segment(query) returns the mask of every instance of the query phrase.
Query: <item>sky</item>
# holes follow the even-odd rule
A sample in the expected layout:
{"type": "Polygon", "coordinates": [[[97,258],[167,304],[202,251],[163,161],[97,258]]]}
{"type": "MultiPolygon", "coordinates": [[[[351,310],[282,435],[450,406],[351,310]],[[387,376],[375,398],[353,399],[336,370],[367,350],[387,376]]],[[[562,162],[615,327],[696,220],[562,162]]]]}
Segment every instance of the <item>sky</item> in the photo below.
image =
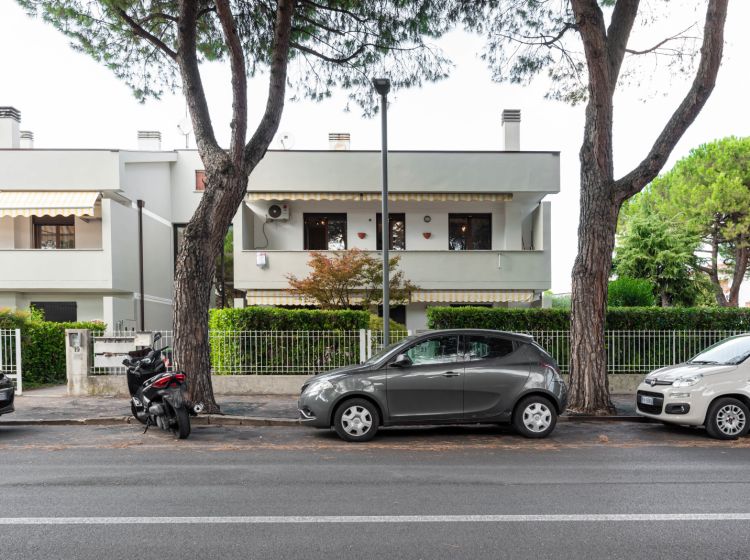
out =
{"type": "MultiPolygon", "coordinates": [[[[502,150],[501,119],[502,109],[521,109],[521,150],[553,150],[561,152],[561,193],[552,196],[552,290],[557,293],[568,292],[577,243],[579,180],[578,154],[584,125],[584,108],[544,99],[547,84],[541,78],[526,86],[494,83],[484,62],[478,57],[484,43],[480,37],[457,30],[436,42],[454,62],[450,79],[418,88],[391,93],[389,100],[389,148],[395,150],[502,150]]],[[[125,84],[91,58],[70,48],[68,40],[51,26],[38,19],[29,18],[13,0],[0,1],[0,106],[14,106],[22,112],[21,129],[34,132],[36,148],[136,148],[138,130],[160,130],[164,149],[185,148],[185,140],[176,127],[185,117],[185,104],[179,92],[165,96],[159,101],[137,102],[125,84]]],[[[729,135],[750,136],[750,112],[748,106],[750,39],[745,23],[750,19],[750,0],[731,0],[725,34],[724,58],[715,90],[700,115],[675,148],[665,170],[699,144],[729,135]]],[[[688,79],[664,79],[666,72],[648,59],[639,64],[640,84],[624,88],[615,95],[614,143],[616,176],[624,174],[645,156],[650,146],[690,86],[688,79]]],[[[380,149],[380,119],[364,119],[357,110],[345,112],[345,95],[336,95],[324,102],[287,102],[278,134],[291,133],[295,149],[328,149],[328,132],[351,132],[351,149],[380,149]]],[[[656,39],[674,34],[696,21],[701,29],[705,8],[704,0],[672,0],[669,16],[639,27],[629,45],[638,49],[653,45],[656,39]]],[[[219,63],[204,68],[204,80],[217,138],[222,145],[228,144],[231,101],[228,69],[219,63]]],[[[268,84],[261,75],[249,83],[250,126],[260,118],[268,84]]],[[[271,148],[282,148],[276,139],[271,148]]]]}

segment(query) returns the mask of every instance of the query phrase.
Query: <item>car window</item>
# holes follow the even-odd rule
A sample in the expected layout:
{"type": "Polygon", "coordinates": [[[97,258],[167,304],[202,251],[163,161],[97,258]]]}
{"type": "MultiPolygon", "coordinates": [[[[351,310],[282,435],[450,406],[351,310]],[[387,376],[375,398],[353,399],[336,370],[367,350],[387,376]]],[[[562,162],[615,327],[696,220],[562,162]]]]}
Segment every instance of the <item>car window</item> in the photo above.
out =
{"type": "Polygon", "coordinates": [[[454,362],[458,361],[458,336],[439,336],[424,340],[414,345],[407,350],[406,353],[414,365],[436,364],[454,362]]]}
{"type": "Polygon", "coordinates": [[[468,360],[494,359],[503,357],[513,352],[513,342],[507,339],[496,337],[471,335],[466,337],[465,354],[465,359],[468,360]]]}
{"type": "Polygon", "coordinates": [[[688,363],[697,364],[737,364],[742,362],[750,356],[750,336],[742,336],[727,339],[712,346],[692,358],[688,363]]]}

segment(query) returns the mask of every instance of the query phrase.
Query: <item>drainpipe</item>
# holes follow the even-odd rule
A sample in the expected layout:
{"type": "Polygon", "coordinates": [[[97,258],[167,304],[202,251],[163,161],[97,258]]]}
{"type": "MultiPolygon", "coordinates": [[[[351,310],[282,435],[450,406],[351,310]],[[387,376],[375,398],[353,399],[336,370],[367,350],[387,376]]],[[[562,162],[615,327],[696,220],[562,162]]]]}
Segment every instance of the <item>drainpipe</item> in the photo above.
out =
{"type": "Polygon", "coordinates": [[[145,205],[144,200],[137,200],[138,216],[139,260],[139,272],[140,296],[140,331],[145,332],[145,304],[144,281],[144,268],[143,264],[144,260],[143,241],[143,209],[145,205]]]}

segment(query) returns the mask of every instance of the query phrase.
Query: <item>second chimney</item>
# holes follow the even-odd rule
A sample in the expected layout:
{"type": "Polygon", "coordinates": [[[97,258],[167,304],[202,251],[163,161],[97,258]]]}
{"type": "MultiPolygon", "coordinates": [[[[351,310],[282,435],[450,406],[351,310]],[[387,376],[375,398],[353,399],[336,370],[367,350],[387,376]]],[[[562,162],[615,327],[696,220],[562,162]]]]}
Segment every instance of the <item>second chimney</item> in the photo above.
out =
{"type": "Polygon", "coordinates": [[[29,131],[20,131],[20,149],[33,149],[34,145],[34,136],[33,132],[29,131]]]}
{"type": "Polygon", "coordinates": [[[521,111],[517,109],[507,109],[502,111],[502,123],[504,143],[504,151],[520,151],[520,131],[521,111]]]}
{"type": "Polygon", "coordinates": [[[20,111],[13,107],[5,106],[0,108],[0,149],[18,149],[20,146],[20,135],[19,128],[21,117],[20,111]]]}
{"type": "Polygon", "coordinates": [[[161,151],[161,133],[158,131],[138,131],[138,149],[142,151],[161,151]]]}
{"type": "Polygon", "coordinates": [[[329,133],[328,137],[329,139],[329,150],[341,150],[345,151],[350,149],[350,133],[329,133]]]}

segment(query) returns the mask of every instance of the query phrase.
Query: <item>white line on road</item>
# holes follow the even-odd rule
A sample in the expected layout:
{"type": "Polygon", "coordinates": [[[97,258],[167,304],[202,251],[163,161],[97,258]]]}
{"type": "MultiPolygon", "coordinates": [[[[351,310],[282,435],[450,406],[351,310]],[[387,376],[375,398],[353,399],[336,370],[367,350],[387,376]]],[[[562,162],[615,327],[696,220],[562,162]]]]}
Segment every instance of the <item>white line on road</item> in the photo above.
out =
{"type": "Polygon", "coordinates": [[[189,517],[34,517],[0,518],[0,525],[126,525],[141,524],[145,525],[160,524],[317,524],[343,523],[492,523],[543,522],[623,522],[722,521],[750,521],[750,513],[707,513],[655,514],[553,514],[507,515],[402,515],[356,516],[341,515],[333,516],[223,516],[189,517]]]}

